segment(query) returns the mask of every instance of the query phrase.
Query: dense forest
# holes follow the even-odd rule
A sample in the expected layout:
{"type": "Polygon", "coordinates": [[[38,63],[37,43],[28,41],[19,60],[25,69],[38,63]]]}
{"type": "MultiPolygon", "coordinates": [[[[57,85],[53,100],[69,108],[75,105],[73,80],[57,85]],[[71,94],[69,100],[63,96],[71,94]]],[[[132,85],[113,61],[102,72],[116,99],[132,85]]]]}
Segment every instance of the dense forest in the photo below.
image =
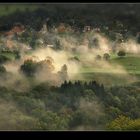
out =
{"type": "Polygon", "coordinates": [[[4,87],[0,87],[0,95],[1,101],[0,106],[1,114],[0,129],[17,130],[139,130],[140,128],[140,96],[139,94],[140,90],[138,86],[134,87],[116,87],[106,88],[102,85],[100,85],[94,81],[87,83],[81,83],[80,81],[76,81],[73,83],[69,82],[65,82],[59,87],[53,87],[48,85],[48,83],[43,83],[33,87],[27,92],[18,92],[14,90],[10,90],[4,87]]]}

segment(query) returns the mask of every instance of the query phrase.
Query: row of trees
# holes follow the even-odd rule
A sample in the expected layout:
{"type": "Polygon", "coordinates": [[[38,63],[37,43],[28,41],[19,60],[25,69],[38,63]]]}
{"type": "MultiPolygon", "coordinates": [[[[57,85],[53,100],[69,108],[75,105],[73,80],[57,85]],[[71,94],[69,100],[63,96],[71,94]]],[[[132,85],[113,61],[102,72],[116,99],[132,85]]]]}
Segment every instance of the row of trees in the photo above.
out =
{"type": "MultiPolygon", "coordinates": [[[[103,56],[103,60],[109,61],[108,60],[110,59],[110,55],[107,53],[106,52],[103,56]]],[[[97,55],[96,58],[96,60],[101,60],[102,59],[101,55],[97,55]]]]}
{"type": "MultiPolygon", "coordinates": [[[[120,51],[118,51],[117,55],[120,57],[124,57],[126,54],[126,52],[122,50],[120,51]]],[[[104,53],[103,56],[103,60],[109,61],[108,60],[110,59],[110,55],[108,53],[104,53]]],[[[102,56],[101,55],[97,55],[96,58],[96,60],[101,60],[102,58],[102,56]]]]}

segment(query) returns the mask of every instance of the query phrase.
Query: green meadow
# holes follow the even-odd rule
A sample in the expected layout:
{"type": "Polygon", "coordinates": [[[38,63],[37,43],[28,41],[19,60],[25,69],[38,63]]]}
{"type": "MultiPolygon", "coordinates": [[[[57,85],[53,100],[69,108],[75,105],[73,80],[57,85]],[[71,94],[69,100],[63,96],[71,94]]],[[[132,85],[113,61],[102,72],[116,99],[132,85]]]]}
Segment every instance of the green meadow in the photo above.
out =
{"type": "MultiPolygon", "coordinates": [[[[95,80],[106,85],[123,85],[132,83],[140,80],[140,59],[139,55],[132,54],[128,54],[124,57],[119,57],[116,55],[111,55],[110,61],[109,59],[107,62],[108,64],[115,68],[115,66],[118,66],[122,68],[124,72],[118,71],[114,69],[104,67],[102,68],[96,67],[93,63],[93,67],[90,63],[90,65],[83,66],[80,70],[80,73],[76,75],[76,79],[84,80],[88,81],[93,80],[95,80]]],[[[98,63],[97,61],[96,63],[98,63]]]]}

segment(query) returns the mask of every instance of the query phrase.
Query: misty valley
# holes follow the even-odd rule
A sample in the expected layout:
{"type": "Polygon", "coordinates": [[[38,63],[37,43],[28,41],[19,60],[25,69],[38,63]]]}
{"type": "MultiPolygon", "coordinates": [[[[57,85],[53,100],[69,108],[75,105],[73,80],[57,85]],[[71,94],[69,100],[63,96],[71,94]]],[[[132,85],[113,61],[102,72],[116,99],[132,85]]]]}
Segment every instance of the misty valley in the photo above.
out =
{"type": "Polygon", "coordinates": [[[140,130],[140,30],[140,13],[140,4],[82,4],[77,4],[1,4],[0,7],[0,130],[89,130],[122,130],[140,130]],[[117,11],[113,9],[117,7],[117,11]]]}

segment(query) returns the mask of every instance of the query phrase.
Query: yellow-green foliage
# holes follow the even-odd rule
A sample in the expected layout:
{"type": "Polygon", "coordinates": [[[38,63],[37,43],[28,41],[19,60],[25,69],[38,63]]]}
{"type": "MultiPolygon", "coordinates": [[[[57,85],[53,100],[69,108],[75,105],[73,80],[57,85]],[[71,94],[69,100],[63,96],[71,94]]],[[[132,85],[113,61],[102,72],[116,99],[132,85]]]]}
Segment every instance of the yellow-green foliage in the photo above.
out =
{"type": "Polygon", "coordinates": [[[110,130],[140,130],[140,119],[137,119],[133,120],[128,117],[121,115],[114,120],[108,124],[107,125],[107,129],[110,130]]]}

